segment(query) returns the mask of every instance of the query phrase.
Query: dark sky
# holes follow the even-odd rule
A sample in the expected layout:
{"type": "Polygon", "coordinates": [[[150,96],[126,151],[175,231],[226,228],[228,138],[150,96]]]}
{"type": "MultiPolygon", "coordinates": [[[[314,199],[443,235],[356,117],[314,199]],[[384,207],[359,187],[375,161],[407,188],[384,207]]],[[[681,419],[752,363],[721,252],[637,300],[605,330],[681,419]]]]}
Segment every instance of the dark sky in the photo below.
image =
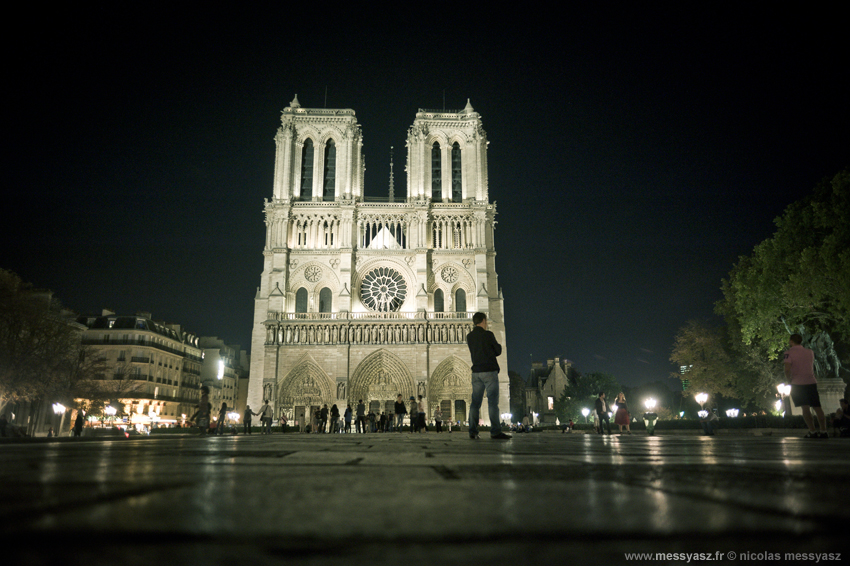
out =
{"type": "Polygon", "coordinates": [[[30,14],[14,24],[21,38],[8,53],[6,183],[1,264],[39,287],[52,288],[68,307],[88,314],[108,307],[121,313],[151,311],[155,318],[249,347],[254,295],[262,268],[263,198],[271,198],[275,136],[280,112],[296,94],[304,107],[326,107],[354,109],[363,130],[367,195],[384,196],[388,188],[389,146],[395,146],[396,192],[404,195],[405,138],[418,108],[462,108],[469,97],[488,131],[490,198],[498,202],[497,267],[505,299],[509,367],[526,375],[531,358],[569,357],[583,371],[608,371],[626,385],[666,378],[673,368],[668,360],[675,332],[690,318],[710,318],[720,283],[738,257],[772,233],[772,220],[820,181],[850,164],[847,31],[837,14],[803,8],[781,15],[684,7],[677,10],[607,7],[556,16],[511,5],[511,11],[444,4],[428,13],[333,11],[324,14],[291,5],[280,11],[238,9],[194,12],[114,12],[102,9],[30,14]]]}

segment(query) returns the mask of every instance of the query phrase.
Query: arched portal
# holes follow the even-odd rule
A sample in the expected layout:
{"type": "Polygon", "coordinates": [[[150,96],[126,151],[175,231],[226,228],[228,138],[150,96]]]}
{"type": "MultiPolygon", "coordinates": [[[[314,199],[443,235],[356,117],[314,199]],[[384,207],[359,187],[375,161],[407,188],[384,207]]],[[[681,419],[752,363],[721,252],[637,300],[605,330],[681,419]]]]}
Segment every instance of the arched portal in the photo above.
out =
{"type": "Polygon", "coordinates": [[[325,403],[330,407],[335,398],[334,386],[330,377],[311,358],[306,357],[278,381],[277,419],[281,413],[286,415],[290,423],[298,426],[303,430],[304,425],[308,423],[312,414],[325,403]]]}
{"type": "Polygon", "coordinates": [[[405,400],[410,396],[415,394],[414,382],[410,372],[399,357],[384,349],[380,349],[364,359],[356,368],[350,382],[348,398],[353,407],[361,398],[368,407],[372,401],[379,401],[381,406],[387,406],[387,401],[394,401],[400,392],[405,400]]]}
{"type": "Polygon", "coordinates": [[[459,420],[464,421],[467,417],[468,408],[471,402],[471,370],[468,364],[457,356],[450,356],[438,365],[430,377],[428,385],[429,399],[428,398],[429,417],[432,417],[437,407],[441,408],[444,420],[453,422],[459,420]]]}

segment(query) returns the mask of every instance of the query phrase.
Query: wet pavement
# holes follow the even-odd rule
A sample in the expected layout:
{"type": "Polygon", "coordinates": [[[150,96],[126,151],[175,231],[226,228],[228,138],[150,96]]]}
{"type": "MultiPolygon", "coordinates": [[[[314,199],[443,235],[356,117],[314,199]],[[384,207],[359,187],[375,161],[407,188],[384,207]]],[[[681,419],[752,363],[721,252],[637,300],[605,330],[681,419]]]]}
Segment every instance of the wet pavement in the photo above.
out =
{"type": "Polygon", "coordinates": [[[570,564],[575,558],[606,564],[684,564],[689,553],[711,554],[712,563],[758,562],[758,554],[821,553],[844,552],[850,520],[850,440],[808,440],[796,437],[608,436],[548,433],[518,435],[511,441],[470,440],[466,434],[393,434],[345,435],[276,434],[229,437],[158,437],[81,442],[61,441],[0,444],[0,497],[4,516],[3,557],[20,564],[90,563],[110,556],[122,564],[185,564],[248,561],[254,564],[353,562],[428,564],[467,563],[490,559],[505,564],[570,564]],[[625,553],[653,553],[651,559],[627,559],[625,553]]]}

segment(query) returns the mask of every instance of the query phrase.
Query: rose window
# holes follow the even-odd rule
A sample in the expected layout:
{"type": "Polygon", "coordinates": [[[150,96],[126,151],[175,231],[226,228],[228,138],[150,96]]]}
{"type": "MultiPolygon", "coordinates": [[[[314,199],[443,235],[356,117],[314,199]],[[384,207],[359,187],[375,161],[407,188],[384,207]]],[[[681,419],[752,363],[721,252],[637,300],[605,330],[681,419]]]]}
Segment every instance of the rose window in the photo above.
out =
{"type": "Polygon", "coordinates": [[[442,269],[441,275],[444,281],[448,283],[454,283],[458,278],[458,274],[457,269],[451,266],[447,266],[442,269]]]}
{"type": "Polygon", "coordinates": [[[305,278],[310,282],[316,282],[320,279],[322,274],[322,269],[318,266],[314,265],[312,266],[308,266],[305,270],[305,278]]]}
{"type": "Polygon", "coordinates": [[[394,269],[387,267],[379,267],[366,274],[361,283],[361,300],[371,311],[388,312],[398,311],[406,298],[407,286],[403,277],[394,269]]]}

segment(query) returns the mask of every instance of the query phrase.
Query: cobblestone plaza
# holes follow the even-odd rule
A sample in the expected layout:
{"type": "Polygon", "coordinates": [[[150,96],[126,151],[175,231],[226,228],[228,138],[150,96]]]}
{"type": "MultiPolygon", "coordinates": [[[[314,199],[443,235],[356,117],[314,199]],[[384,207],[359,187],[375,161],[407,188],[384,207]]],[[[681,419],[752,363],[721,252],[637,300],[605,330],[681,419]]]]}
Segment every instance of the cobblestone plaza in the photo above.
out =
{"type": "MultiPolygon", "coordinates": [[[[346,560],[416,563],[456,563],[490,559],[512,564],[568,564],[579,558],[606,564],[627,564],[626,553],[722,553],[729,564],[729,553],[789,552],[824,553],[844,551],[849,513],[847,490],[849,443],[840,439],[812,441],[794,437],[727,435],[708,437],[684,435],[603,437],[587,434],[536,433],[516,436],[512,441],[470,440],[465,433],[389,434],[353,435],[276,434],[229,437],[159,437],[75,442],[71,439],[0,444],[3,506],[7,519],[3,547],[8,561],[21,564],[90,563],[108,555],[125,564],[229,562],[318,564],[346,560]]],[[[677,560],[649,560],[642,563],[685,563],[677,560]]]]}

